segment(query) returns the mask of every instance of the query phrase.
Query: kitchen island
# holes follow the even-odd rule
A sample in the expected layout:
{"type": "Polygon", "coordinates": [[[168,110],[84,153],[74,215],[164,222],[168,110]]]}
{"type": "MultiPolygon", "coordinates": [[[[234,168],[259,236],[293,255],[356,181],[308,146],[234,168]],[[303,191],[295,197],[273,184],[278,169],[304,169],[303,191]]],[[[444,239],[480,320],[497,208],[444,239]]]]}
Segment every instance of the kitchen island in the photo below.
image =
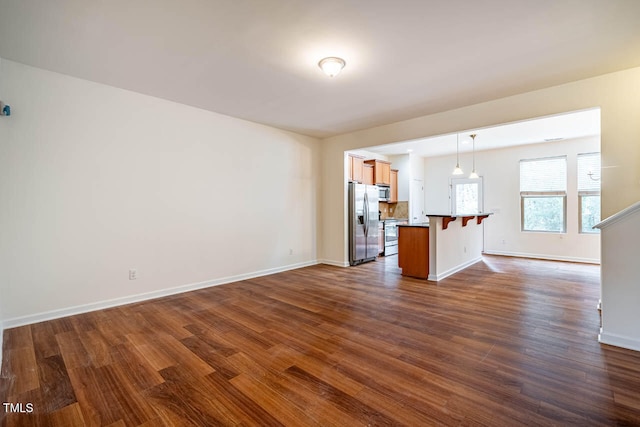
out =
{"type": "Polygon", "coordinates": [[[403,275],[435,281],[441,280],[481,260],[483,245],[483,230],[482,223],[491,213],[457,215],[447,214],[428,214],[429,223],[399,225],[398,254],[398,263],[403,275]]]}

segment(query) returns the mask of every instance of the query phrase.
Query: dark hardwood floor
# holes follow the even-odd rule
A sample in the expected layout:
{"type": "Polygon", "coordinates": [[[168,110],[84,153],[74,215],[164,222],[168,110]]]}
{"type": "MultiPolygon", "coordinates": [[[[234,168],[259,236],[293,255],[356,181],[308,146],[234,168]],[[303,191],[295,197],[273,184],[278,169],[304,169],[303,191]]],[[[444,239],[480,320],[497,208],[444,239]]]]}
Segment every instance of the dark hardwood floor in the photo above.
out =
{"type": "Polygon", "coordinates": [[[640,353],[598,344],[598,328],[599,266],[488,256],[482,262],[438,283],[400,277],[394,258],[347,269],[320,265],[146,302],[6,330],[0,390],[2,402],[33,404],[33,413],[2,413],[2,426],[52,425],[59,426],[92,425],[129,426],[193,425],[344,426],[369,425],[477,425],[500,426],[529,425],[640,425],[640,353]]]}

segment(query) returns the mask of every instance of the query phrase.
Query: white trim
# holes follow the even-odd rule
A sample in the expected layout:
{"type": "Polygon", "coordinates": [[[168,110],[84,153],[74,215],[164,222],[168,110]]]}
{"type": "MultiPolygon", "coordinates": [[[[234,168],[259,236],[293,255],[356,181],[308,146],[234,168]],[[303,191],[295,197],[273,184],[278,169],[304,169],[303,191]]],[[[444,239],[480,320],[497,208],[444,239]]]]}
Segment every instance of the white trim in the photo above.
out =
{"type": "Polygon", "coordinates": [[[526,258],[541,259],[555,261],[575,262],[580,263],[596,264],[600,264],[600,260],[596,259],[588,258],[573,257],[557,256],[552,256],[545,254],[522,253],[516,252],[500,251],[486,250],[482,253],[489,255],[507,256],[514,257],[526,258]]]}
{"type": "Polygon", "coordinates": [[[2,351],[4,342],[3,339],[4,325],[2,321],[0,321],[0,376],[2,373],[2,351]]]}
{"type": "Polygon", "coordinates": [[[313,260],[270,269],[263,270],[250,273],[232,276],[196,283],[145,293],[91,303],[24,316],[17,317],[5,320],[3,325],[6,329],[40,322],[94,311],[163,297],[229,283],[241,281],[282,272],[318,264],[318,260],[313,260]]]}
{"type": "Polygon", "coordinates": [[[340,267],[348,267],[350,263],[346,262],[342,261],[343,262],[330,260],[324,259],[320,259],[322,260],[318,260],[318,261],[319,264],[323,264],[335,266],[340,267]]]}
{"type": "Polygon", "coordinates": [[[611,345],[636,351],[640,351],[640,340],[635,339],[628,337],[615,334],[609,334],[604,332],[601,327],[598,337],[598,341],[603,344],[611,345]]]}
{"type": "Polygon", "coordinates": [[[608,226],[617,222],[627,217],[640,210],[640,201],[628,207],[605,219],[599,223],[594,226],[594,228],[602,229],[608,227],[608,226]]]}
{"type": "Polygon", "coordinates": [[[471,260],[467,262],[454,267],[446,271],[436,275],[432,274],[428,274],[427,280],[432,281],[439,281],[460,271],[482,260],[482,256],[471,260]]]}

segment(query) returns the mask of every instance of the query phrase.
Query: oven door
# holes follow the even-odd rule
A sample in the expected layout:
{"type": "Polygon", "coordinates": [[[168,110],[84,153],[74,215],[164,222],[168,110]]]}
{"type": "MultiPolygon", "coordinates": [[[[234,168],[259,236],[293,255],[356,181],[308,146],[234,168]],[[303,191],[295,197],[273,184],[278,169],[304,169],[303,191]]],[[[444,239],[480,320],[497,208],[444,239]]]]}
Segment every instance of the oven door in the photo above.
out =
{"type": "Polygon", "coordinates": [[[385,231],[385,246],[393,245],[397,245],[398,235],[398,228],[396,222],[386,221],[384,229],[385,231]]]}

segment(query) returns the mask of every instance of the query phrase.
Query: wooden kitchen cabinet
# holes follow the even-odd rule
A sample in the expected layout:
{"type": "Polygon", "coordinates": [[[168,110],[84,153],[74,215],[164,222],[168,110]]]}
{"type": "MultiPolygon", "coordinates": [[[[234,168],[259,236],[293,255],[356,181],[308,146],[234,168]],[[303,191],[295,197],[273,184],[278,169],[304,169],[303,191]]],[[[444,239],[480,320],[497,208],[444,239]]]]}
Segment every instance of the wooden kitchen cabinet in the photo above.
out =
{"type": "Polygon", "coordinates": [[[429,275],[429,226],[399,226],[398,247],[398,265],[402,270],[402,275],[423,279],[427,279],[429,275]]]}
{"type": "Polygon", "coordinates": [[[390,174],[390,194],[389,203],[397,203],[398,201],[398,170],[396,169],[391,169],[390,174]]]}
{"type": "Polygon", "coordinates": [[[390,173],[391,169],[390,166],[390,162],[379,160],[371,159],[373,160],[367,160],[363,163],[371,165],[374,167],[374,185],[390,185],[390,173]]]}
{"type": "Polygon", "coordinates": [[[364,184],[373,185],[374,183],[374,168],[372,165],[368,164],[363,164],[363,178],[362,183],[364,184]]]}
{"type": "Polygon", "coordinates": [[[357,156],[355,155],[349,154],[349,181],[354,182],[363,183],[364,157],[357,156]]]}

